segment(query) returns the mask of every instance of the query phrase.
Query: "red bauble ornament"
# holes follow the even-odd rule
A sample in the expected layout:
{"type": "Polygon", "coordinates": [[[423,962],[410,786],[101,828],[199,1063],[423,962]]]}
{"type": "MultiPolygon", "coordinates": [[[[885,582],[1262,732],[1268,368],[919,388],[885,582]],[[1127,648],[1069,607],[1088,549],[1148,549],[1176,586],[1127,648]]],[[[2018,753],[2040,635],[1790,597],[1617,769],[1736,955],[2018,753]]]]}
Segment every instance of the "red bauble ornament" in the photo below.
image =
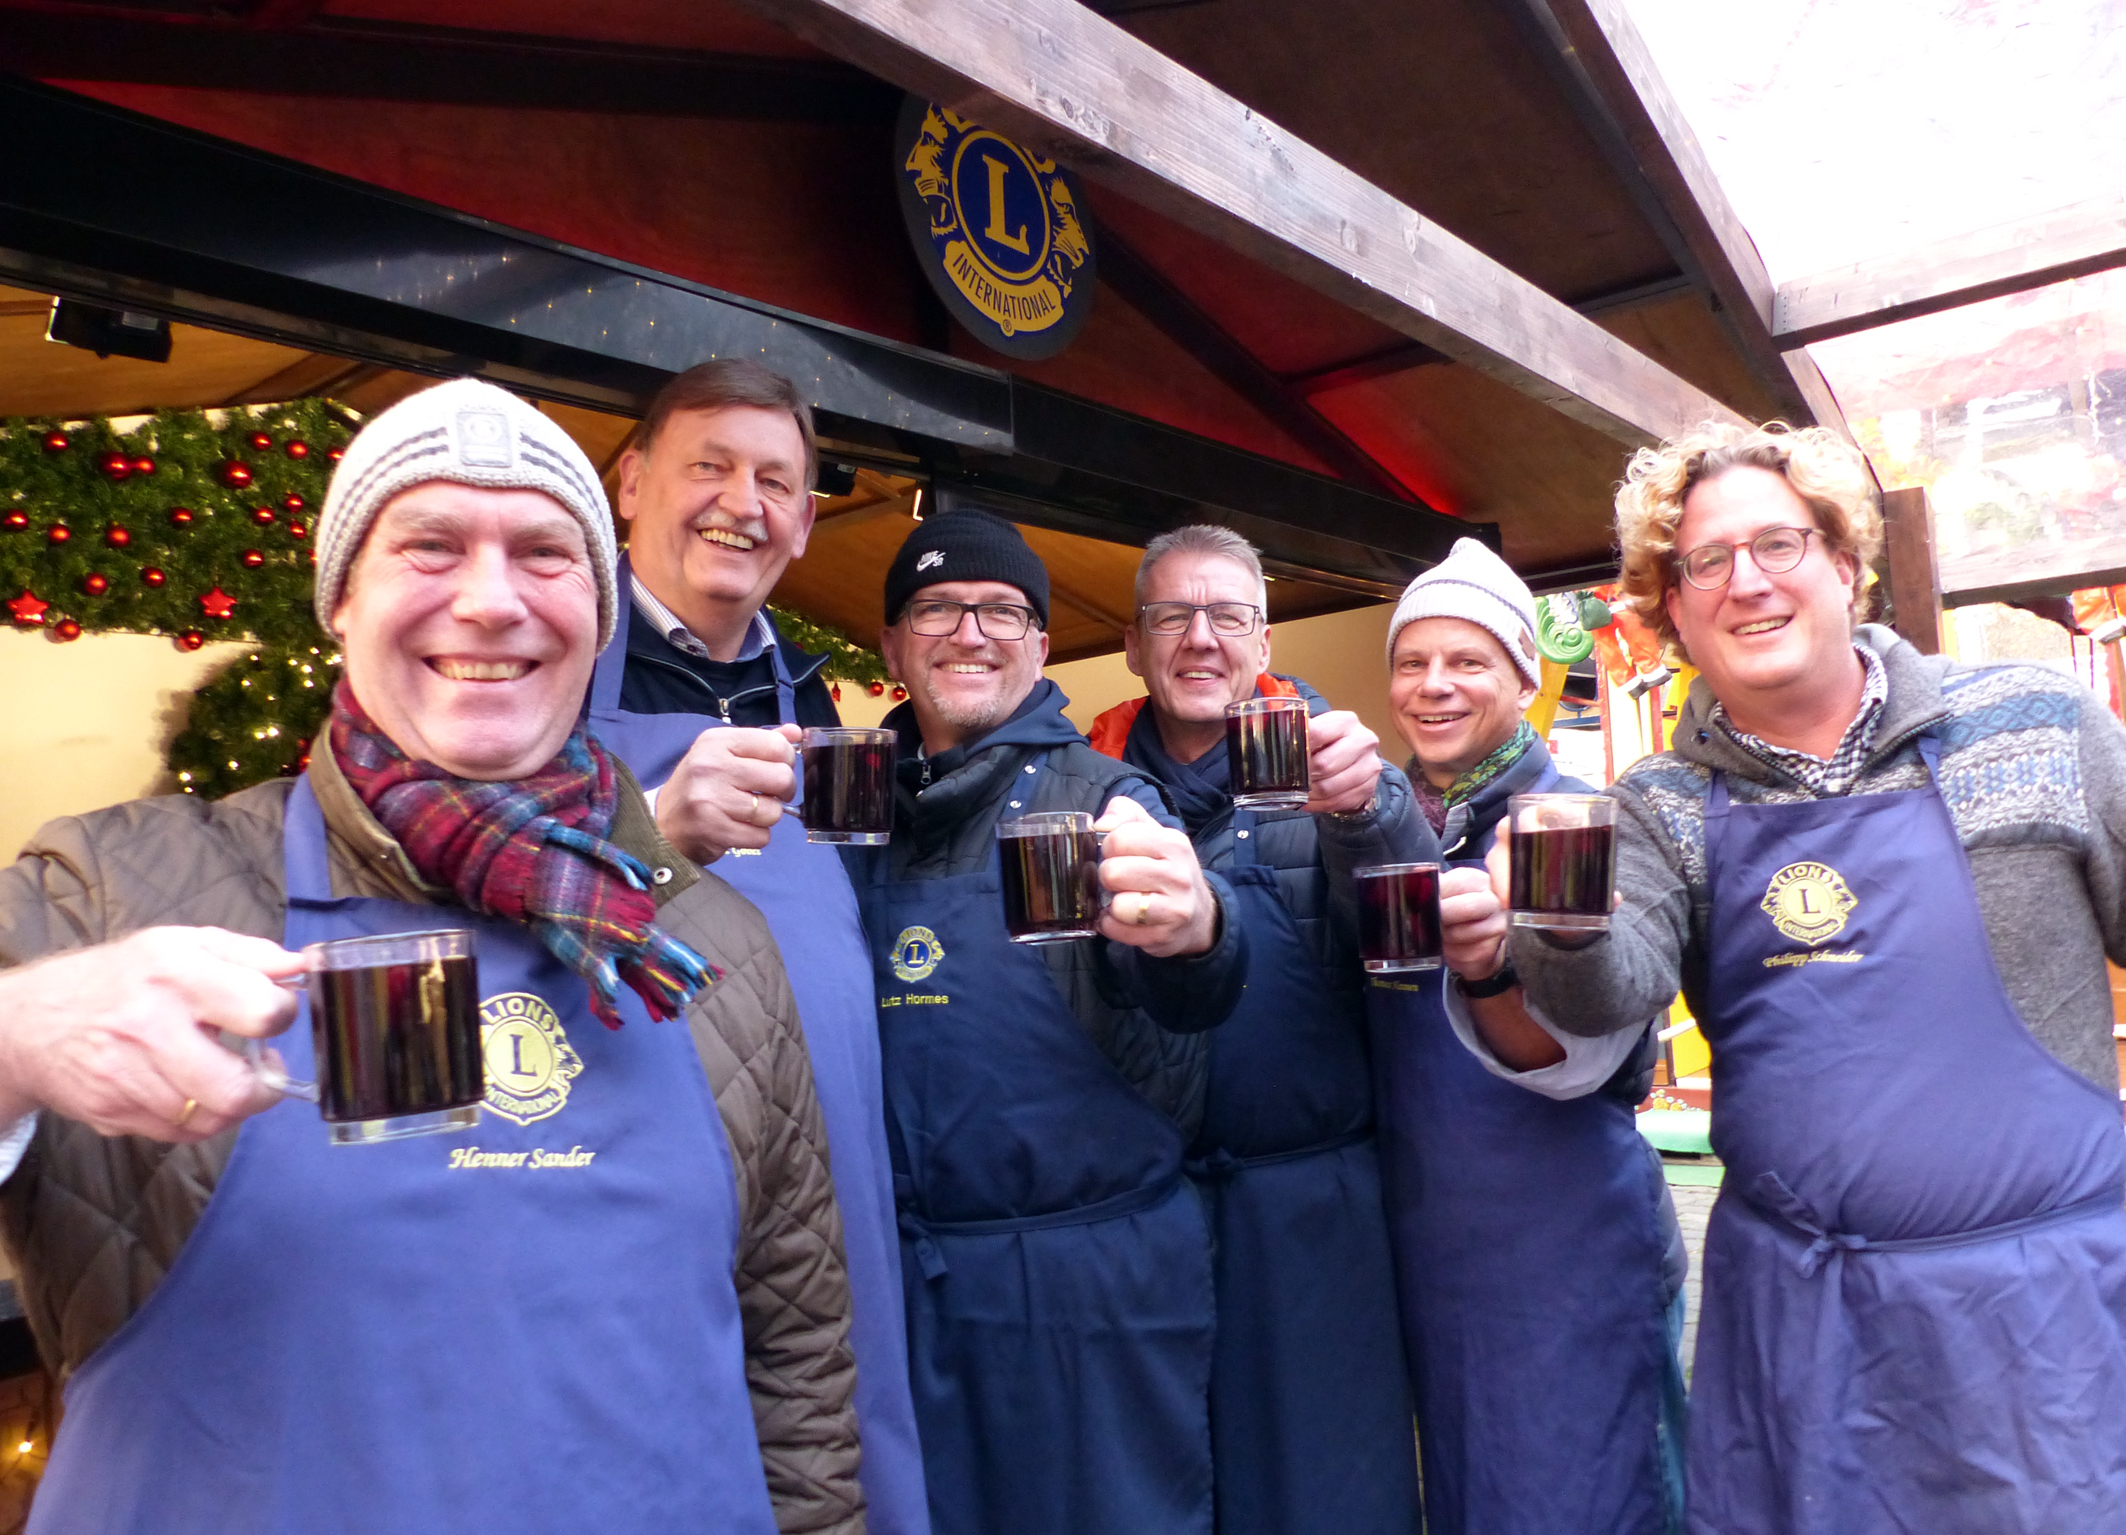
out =
{"type": "Polygon", "coordinates": [[[108,579],[100,573],[91,573],[83,578],[81,585],[84,592],[89,596],[100,597],[107,592],[109,584],[108,579]]]}
{"type": "Polygon", "coordinates": [[[48,453],[64,452],[71,444],[69,436],[64,431],[52,430],[43,435],[41,442],[44,451],[48,453]]]}
{"type": "Polygon", "coordinates": [[[114,482],[124,480],[133,472],[134,460],[127,454],[115,451],[108,451],[97,456],[96,465],[99,471],[114,482]]]}
{"type": "Polygon", "coordinates": [[[308,456],[310,449],[307,443],[299,439],[293,439],[284,445],[284,452],[290,459],[301,460],[308,456]]]}
{"type": "Polygon", "coordinates": [[[146,476],[153,475],[156,471],[156,461],[151,456],[141,455],[133,458],[130,465],[132,474],[140,476],[146,476]]]}
{"type": "Polygon", "coordinates": [[[8,531],[21,531],[27,529],[29,522],[28,515],[18,510],[6,513],[4,517],[0,517],[0,527],[8,531]]]}
{"type": "Polygon", "coordinates": [[[62,642],[68,642],[79,638],[82,632],[80,623],[70,618],[61,620],[52,631],[55,639],[62,642]]]}
{"type": "Polygon", "coordinates": [[[254,523],[260,526],[270,525],[276,521],[277,514],[270,507],[260,506],[254,509],[252,516],[254,523]]]}
{"type": "Polygon", "coordinates": [[[265,555],[258,549],[245,550],[241,557],[241,562],[245,567],[254,569],[262,567],[265,562],[265,555]]]}
{"type": "Polygon", "coordinates": [[[307,525],[300,521],[291,521],[288,525],[287,530],[290,536],[295,539],[304,539],[307,535],[307,525]]]}
{"type": "Polygon", "coordinates": [[[195,652],[205,644],[205,636],[199,630],[186,630],[175,638],[175,643],[180,650],[188,652],[195,652]]]}
{"type": "Polygon", "coordinates": [[[194,520],[195,514],[189,509],[181,506],[170,509],[169,520],[174,526],[181,527],[189,526],[194,520]]]}
{"type": "Polygon", "coordinates": [[[115,526],[107,530],[104,541],[108,547],[119,549],[127,548],[131,541],[131,536],[128,530],[123,527],[115,526]]]}
{"type": "Polygon", "coordinates": [[[904,686],[896,684],[891,691],[891,695],[894,701],[905,701],[908,695],[904,686]]]}
{"type": "Polygon", "coordinates": [[[273,445],[270,434],[260,431],[250,434],[247,440],[248,446],[255,451],[268,451],[273,445]]]}
{"type": "Polygon", "coordinates": [[[869,694],[874,697],[883,696],[886,690],[885,683],[874,681],[868,684],[869,694]]]}
{"type": "Polygon", "coordinates": [[[253,477],[251,469],[243,463],[233,460],[223,460],[215,466],[214,472],[220,483],[230,488],[240,489],[250,486],[253,477]]]}
{"type": "Polygon", "coordinates": [[[340,462],[343,456],[344,448],[336,446],[328,450],[327,456],[330,461],[334,463],[340,462]]]}
{"type": "Polygon", "coordinates": [[[63,524],[54,524],[47,532],[48,541],[53,545],[63,545],[70,542],[72,536],[70,530],[63,524]]]}
{"type": "Polygon", "coordinates": [[[285,510],[292,513],[304,510],[307,504],[305,498],[298,493],[290,491],[282,499],[282,505],[285,510]]]}
{"type": "Polygon", "coordinates": [[[35,597],[33,593],[25,588],[19,596],[8,601],[7,606],[14,622],[21,627],[40,627],[45,621],[45,613],[49,605],[35,597]]]}
{"type": "Polygon", "coordinates": [[[165,572],[155,567],[146,567],[141,572],[141,578],[144,584],[151,588],[161,588],[166,582],[165,572]]]}
{"type": "Polygon", "coordinates": [[[207,594],[200,596],[198,600],[206,616],[218,620],[226,620],[231,617],[236,606],[236,599],[223,591],[217,585],[207,594]]]}

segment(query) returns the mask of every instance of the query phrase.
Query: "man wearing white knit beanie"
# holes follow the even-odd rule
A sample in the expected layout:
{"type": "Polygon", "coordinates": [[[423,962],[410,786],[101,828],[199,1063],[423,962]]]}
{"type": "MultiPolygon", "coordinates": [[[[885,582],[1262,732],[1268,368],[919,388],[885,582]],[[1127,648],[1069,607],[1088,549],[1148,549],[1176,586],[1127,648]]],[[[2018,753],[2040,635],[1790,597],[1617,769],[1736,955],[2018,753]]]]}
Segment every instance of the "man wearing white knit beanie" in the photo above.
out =
{"type": "Polygon", "coordinates": [[[1645,1033],[1585,1041],[1528,1014],[1513,973],[1459,939],[1503,920],[1481,862],[1512,795],[1586,788],[1561,778],[1523,714],[1540,687],[1535,602],[1526,584],[1485,544],[1463,537],[1445,560],[1408,586],[1389,626],[1390,693],[1397,729],[1412,752],[1407,774],[1439,840],[1446,971],[1369,990],[1374,1066],[1382,1104],[1381,1157],[1419,1425],[1428,1529],[1534,1535],[1590,1530],[1666,1535],[1679,1521],[1682,1384],[1669,1327],[1680,1326],[1683,1249],[1658,1163],[1633,1126],[1645,1033]],[[1571,1295],[1570,1305],[1529,1301],[1571,1295]]]}
{"type": "Polygon", "coordinates": [[[865,1527],[842,1234],[803,1032],[779,952],[758,910],[665,843],[634,779],[586,725],[585,690],[617,610],[613,533],[595,472],[573,442],[532,408],[488,384],[462,379],[415,395],[370,421],[343,456],[320,519],[316,607],[343,647],[345,670],[304,772],[210,801],[180,795],[137,801],[45,826],[0,878],[0,1199],[31,1328],[68,1394],[30,1524],[45,1535],[153,1529],[160,1535],[386,1530],[412,1535],[775,1534],[778,1526],[854,1535],[865,1527]],[[467,945],[470,965],[370,951],[328,967],[318,945],[436,935],[467,945]],[[291,1029],[306,983],[328,968],[309,1027],[291,1029]]]}

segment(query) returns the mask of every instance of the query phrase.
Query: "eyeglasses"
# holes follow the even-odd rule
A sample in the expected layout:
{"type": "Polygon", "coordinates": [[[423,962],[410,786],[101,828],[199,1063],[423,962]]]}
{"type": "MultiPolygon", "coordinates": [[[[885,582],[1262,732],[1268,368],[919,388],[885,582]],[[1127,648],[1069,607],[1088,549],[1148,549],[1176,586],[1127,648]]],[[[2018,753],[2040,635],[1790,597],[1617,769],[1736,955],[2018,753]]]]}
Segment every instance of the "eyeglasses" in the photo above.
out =
{"type": "Polygon", "coordinates": [[[1206,613],[1212,632],[1219,637],[1236,638],[1252,634],[1263,622],[1262,610],[1248,603],[1226,602],[1198,605],[1178,602],[1144,604],[1138,611],[1139,622],[1145,632],[1162,637],[1180,636],[1189,631],[1196,613],[1206,613]]]}
{"type": "Polygon", "coordinates": [[[946,637],[957,633],[965,614],[973,613],[979,631],[987,638],[1002,642],[1023,639],[1036,620],[1037,614],[1030,607],[1000,603],[970,604],[938,599],[910,601],[903,614],[910,633],[926,637],[946,637]]]}
{"type": "Polygon", "coordinates": [[[1807,553],[1809,537],[1822,535],[1821,529],[1780,526],[1764,530],[1750,540],[1735,544],[1709,543],[1694,547],[1677,560],[1684,579],[1697,590],[1719,590],[1731,580],[1735,552],[1747,546],[1758,569],[1767,574],[1781,574],[1795,569],[1807,553]]]}

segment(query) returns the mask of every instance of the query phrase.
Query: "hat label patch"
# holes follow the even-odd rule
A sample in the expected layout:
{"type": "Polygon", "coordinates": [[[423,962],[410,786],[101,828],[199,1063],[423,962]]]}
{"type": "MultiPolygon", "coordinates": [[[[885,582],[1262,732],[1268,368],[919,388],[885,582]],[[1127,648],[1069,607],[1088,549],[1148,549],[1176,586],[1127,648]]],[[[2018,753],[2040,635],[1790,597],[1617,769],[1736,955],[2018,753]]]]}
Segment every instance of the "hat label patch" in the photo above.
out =
{"type": "Polygon", "coordinates": [[[915,568],[919,572],[942,566],[946,553],[942,550],[931,550],[922,554],[917,560],[915,568]]]}
{"type": "Polygon", "coordinates": [[[508,421],[499,411],[469,409],[458,411],[456,421],[459,460],[466,466],[510,468],[515,460],[508,421]]]}

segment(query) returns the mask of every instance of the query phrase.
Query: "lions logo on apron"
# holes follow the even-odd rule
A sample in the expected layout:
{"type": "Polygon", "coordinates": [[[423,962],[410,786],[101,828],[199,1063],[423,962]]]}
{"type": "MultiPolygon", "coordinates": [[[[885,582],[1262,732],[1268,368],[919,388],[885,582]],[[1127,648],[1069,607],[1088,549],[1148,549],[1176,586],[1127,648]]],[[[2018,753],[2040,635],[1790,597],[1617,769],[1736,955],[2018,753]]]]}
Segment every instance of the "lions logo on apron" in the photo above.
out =
{"type": "Polygon", "coordinates": [[[1837,936],[1844,928],[1857,902],[1843,878],[1829,866],[1816,862],[1797,862],[1780,869],[1772,878],[1760,906],[1781,934],[1796,942],[1818,946],[1837,936]]]}
{"type": "Polygon", "coordinates": [[[944,947],[932,930],[923,926],[911,926],[900,933],[890,954],[891,969],[897,978],[909,983],[925,980],[935,971],[945,954],[944,947]]]}
{"type": "Polygon", "coordinates": [[[581,1073],[584,1064],[570,1044],[555,1012],[541,997],[525,992],[509,992],[484,1000],[480,1006],[487,1085],[484,1107],[522,1126],[553,1116],[567,1103],[572,1081],[581,1073]]]}

